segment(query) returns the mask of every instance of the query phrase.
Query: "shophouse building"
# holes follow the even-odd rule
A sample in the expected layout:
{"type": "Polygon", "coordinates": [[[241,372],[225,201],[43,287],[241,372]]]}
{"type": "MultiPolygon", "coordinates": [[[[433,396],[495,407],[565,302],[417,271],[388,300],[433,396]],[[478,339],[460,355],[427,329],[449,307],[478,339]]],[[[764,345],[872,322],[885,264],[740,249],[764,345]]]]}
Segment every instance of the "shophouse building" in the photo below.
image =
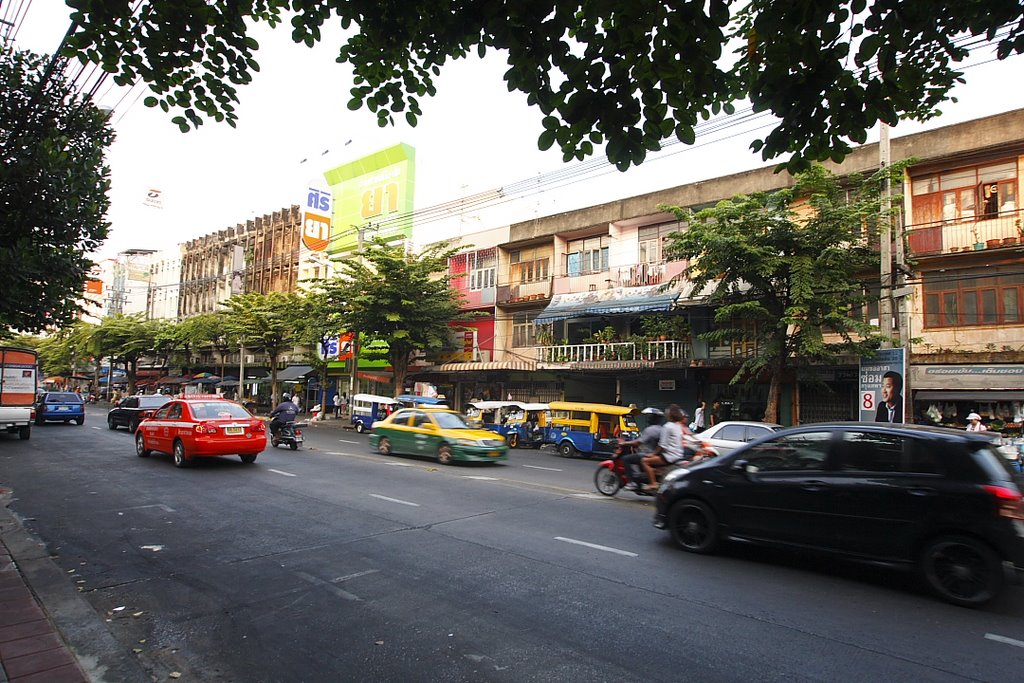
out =
{"type": "MultiPolygon", "coordinates": [[[[663,406],[674,401],[690,409],[700,400],[721,400],[727,417],[760,419],[767,395],[767,382],[743,387],[729,384],[744,357],[759,351],[752,342],[711,346],[698,336],[712,328],[713,314],[704,297],[677,278],[685,264],[665,259],[664,248],[668,234],[686,228],[658,206],[679,206],[697,210],[729,197],[791,186],[793,177],[767,167],[654,192],[511,225],[507,243],[497,245],[493,353],[488,366],[437,364],[423,375],[452,387],[458,397],[488,385],[493,393],[529,400],[567,399],[663,406]],[[668,334],[649,334],[658,322],[668,334]]],[[[907,414],[919,421],[958,425],[968,410],[977,410],[997,424],[1020,424],[1024,402],[1024,320],[1020,309],[1024,288],[1024,234],[1018,202],[1024,140],[1024,109],[890,140],[892,161],[912,158],[903,186],[904,217],[896,236],[906,246],[908,285],[895,293],[906,298],[908,330],[897,330],[908,342],[907,414]]],[[[858,358],[846,358],[817,372],[819,384],[804,386],[800,376],[785,377],[780,418],[785,423],[857,419],[858,358]]],[[[841,164],[825,164],[835,174],[870,173],[879,167],[879,145],[858,146],[841,164]]]]}

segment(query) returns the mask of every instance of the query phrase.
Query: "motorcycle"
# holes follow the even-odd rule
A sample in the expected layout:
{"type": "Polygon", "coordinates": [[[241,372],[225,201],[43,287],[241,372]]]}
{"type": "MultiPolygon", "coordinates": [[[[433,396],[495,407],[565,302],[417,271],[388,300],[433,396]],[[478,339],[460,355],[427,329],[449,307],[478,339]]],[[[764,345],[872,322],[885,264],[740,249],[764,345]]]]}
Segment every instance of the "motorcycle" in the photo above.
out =
{"type": "MultiPolygon", "coordinates": [[[[627,488],[640,496],[655,496],[658,491],[645,489],[644,485],[632,481],[623,457],[636,452],[635,447],[622,445],[621,440],[612,457],[600,463],[594,477],[595,487],[599,493],[608,496],[614,496],[623,488],[627,488]]],[[[655,468],[656,478],[660,482],[666,473],[679,467],[687,467],[718,456],[718,451],[708,443],[694,439],[688,439],[687,449],[692,452],[692,456],[676,463],[655,468]]]]}
{"type": "Polygon", "coordinates": [[[301,429],[308,426],[308,423],[300,423],[290,422],[282,425],[276,432],[271,434],[271,445],[276,448],[280,445],[287,445],[293,450],[297,450],[299,446],[304,440],[301,429]]]}

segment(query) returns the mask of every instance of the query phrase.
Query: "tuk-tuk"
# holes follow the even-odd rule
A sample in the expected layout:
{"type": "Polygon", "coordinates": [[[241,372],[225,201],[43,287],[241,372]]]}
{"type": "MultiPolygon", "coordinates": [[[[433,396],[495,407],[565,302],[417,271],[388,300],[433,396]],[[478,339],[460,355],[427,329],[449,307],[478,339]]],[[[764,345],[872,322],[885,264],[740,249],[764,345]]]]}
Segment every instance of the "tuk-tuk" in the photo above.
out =
{"type": "Polygon", "coordinates": [[[503,427],[509,415],[517,411],[521,411],[522,403],[510,401],[474,401],[467,403],[466,418],[468,423],[475,427],[481,428],[500,433],[504,436],[503,427]]]}
{"type": "Polygon", "coordinates": [[[447,401],[443,398],[414,395],[401,395],[395,398],[404,407],[414,408],[415,407],[424,407],[429,408],[431,407],[446,408],[450,407],[447,401]]]}
{"type": "Polygon", "coordinates": [[[504,433],[508,444],[510,448],[524,447],[539,448],[544,444],[545,430],[549,424],[549,405],[545,403],[521,403],[520,410],[510,412],[505,422],[504,433]]]}
{"type": "Polygon", "coordinates": [[[545,431],[544,443],[554,444],[559,454],[564,457],[589,456],[594,454],[605,458],[613,454],[619,439],[632,440],[640,437],[636,417],[640,411],[634,407],[601,404],[566,402],[551,402],[549,406],[551,413],[550,425],[545,431]]]}
{"type": "Polygon", "coordinates": [[[402,407],[400,402],[394,398],[369,394],[354,394],[350,402],[351,416],[351,422],[357,432],[363,433],[371,429],[374,422],[383,419],[396,409],[402,407]]]}

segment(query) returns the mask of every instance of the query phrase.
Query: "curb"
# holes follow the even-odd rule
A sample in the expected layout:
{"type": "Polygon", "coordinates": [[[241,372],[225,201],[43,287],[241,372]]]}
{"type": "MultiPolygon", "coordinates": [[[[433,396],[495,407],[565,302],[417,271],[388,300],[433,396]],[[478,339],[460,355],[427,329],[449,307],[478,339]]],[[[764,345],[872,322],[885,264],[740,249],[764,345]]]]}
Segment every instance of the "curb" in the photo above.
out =
{"type": "MultiPolygon", "coordinates": [[[[66,575],[51,557],[42,542],[25,529],[16,514],[7,508],[11,495],[10,490],[0,490],[0,547],[6,548],[12,559],[17,571],[47,618],[54,634],[64,642],[71,657],[75,660],[87,679],[93,683],[140,682],[151,680],[134,656],[126,653],[125,647],[116,640],[107,628],[103,619],[69,581],[66,575]]],[[[0,683],[7,681],[4,671],[0,669],[0,683]]]]}

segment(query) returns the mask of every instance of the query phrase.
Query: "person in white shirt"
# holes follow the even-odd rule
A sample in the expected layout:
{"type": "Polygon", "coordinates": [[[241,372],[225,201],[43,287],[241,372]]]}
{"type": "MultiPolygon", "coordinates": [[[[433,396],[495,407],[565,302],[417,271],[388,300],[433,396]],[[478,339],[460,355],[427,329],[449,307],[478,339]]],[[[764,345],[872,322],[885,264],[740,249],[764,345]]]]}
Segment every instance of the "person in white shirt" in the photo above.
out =
{"type": "Polygon", "coordinates": [[[654,453],[643,458],[642,464],[650,482],[644,487],[648,490],[657,490],[657,481],[655,467],[668,464],[673,464],[684,459],[685,455],[684,446],[684,438],[693,434],[687,425],[690,416],[677,405],[672,403],[665,411],[666,422],[663,427],[658,445],[654,453]]]}
{"type": "Polygon", "coordinates": [[[987,431],[987,427],[981,423],[981,417],[977,412],[972,412],[967,416],[968,424],[965,431],[972,432],[976,432],[987,431]]]}
{"type": "Polygon", "coordinates": [[[341,397],[340,393],[335,393],[333,400],[333,404],[334,408],[335,418],[341,418],[341,397]]]}
{"type": "Polygon", "coordinates": [[[692,426],[695,433],[703,430],[705,426],[705,419],[706,401],[700,401],[695,411],[692,426]]]}
{"type": "Polygon", "coordinates": [[[302,400],[298,393],[294,393],[292,397],[292,401],[295,405],[299,413],[303,412],[302,411],[302,400]]]}

